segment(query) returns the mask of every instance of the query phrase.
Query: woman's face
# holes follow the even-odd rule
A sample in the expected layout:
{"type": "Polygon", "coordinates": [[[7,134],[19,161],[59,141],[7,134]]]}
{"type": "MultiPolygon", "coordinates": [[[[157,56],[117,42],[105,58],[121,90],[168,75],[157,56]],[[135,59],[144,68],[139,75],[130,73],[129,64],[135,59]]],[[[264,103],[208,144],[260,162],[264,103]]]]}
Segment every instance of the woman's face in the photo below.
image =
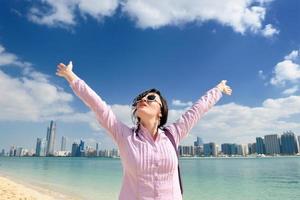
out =
{"type": "Polygon", "coordinates": [[[154,93],[149,93],[142,98],[142,99],[137,102],[136,109],[136,116],[143,120],[148,120],[146,119],[152,118],[156,116],[158,117],[158,120],[161,116],[161,109],[162,103],[160,98],[158,94],[154,93]]]}

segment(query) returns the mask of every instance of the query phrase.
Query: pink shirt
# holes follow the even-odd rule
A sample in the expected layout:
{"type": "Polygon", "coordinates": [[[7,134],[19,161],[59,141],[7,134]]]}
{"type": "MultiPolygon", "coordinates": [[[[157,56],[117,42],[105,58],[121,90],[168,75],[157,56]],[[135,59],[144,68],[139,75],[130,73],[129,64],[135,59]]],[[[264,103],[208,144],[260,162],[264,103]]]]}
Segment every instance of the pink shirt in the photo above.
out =
{"type": "MultiPolygon", "coordinates": [[[[120,156],[123,168],[123,178],[122,187],[119,196],[119,200],[183,200],[180,189],[177,168],[178,162],[175,150],[170,141],[160,128],[155,142],[147,129],[141,125],[138,133],[133,133],[132,129],[117,119],[115,115],[107,104],[81,79],[78,78],[69,83],[75,93],[96,115],[98,121],[108,132],[114,141],[118,146],[120,152],[120,156]]],[[[205,113],[221,98],[222,94],[218,88],[213,88],[203,96],[175,122],[166,127],[174,137],[177,147],[182,139],[186,136],[190,130],[205,113]]]]}

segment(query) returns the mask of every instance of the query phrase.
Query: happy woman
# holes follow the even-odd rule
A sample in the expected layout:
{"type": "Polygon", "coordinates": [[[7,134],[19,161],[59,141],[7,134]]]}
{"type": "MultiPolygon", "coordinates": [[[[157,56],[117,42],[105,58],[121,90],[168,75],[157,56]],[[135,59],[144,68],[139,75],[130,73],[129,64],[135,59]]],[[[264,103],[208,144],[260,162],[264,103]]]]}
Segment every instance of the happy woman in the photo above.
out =
{"type": "Polygon", "coordinates": [[[168,114],[168,109],[167,102],[158,89],[150,89],[139,94],[132,102],[132,115],[136,124],[134,127],[129,127],[120,121],[103,99],[99,96],[81,79],[74,73],[71,61],[67,66],[61,63],[57,66],[57,75],[65,78],[69,83],[74,92],[96,115],[97,120],[107,131],[119,148],[121,161],[123,168],[123,178],[122,187],[119,196],[119,200],[182,200],[182,194],[183,190],[178,165],[177,149],[181,140],[185,138],[193,127],[204,114],[222,97],[222,93],[231,95],[232,91],[230,87],[226,85],[226,80],[222,81],[215,87],[210,90],[192,105],[176,122],[166,125],[168,114]]]}

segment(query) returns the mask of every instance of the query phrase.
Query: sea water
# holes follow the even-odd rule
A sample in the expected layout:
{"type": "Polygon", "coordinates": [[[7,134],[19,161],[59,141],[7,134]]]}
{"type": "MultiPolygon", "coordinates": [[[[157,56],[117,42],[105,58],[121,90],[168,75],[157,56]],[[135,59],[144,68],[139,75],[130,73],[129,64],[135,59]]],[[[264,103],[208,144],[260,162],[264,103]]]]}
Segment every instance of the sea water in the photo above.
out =
{"type": "MultiPolygon", "coordinates": [[[[296,200],[300,199],[300,157],[267,157],[263,158],[189,158],[180,159],[180,163],[184,189],[184,200],[283,200],[296,200]]],[[[109,200],[118,199],[118,195],[121,187],[122,175],[122,166],[119,159],[107,158],[97,158],[55,157],[0,157],[0,173],[21,181],[34,185],[69,194],[85,200],[109,200]]]]}

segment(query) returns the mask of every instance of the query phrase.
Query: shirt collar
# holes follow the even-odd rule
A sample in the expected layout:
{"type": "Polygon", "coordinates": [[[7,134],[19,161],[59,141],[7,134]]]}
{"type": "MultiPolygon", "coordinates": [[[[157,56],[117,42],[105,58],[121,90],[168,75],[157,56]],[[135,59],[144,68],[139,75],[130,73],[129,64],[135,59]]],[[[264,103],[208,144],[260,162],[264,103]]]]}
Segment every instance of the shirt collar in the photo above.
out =
{"type": "MultiPolygon", "coordinates": [[[[140,129],[138,133],[139,134],[141,133],[144,137],[152,141],[153,141],[153,137],[152,136],[149,132],[148,129],[147,129],[141,124],[140,123],[140,128],[138,129],[140,129]]],[[[157,141],[159,138],[160,134],[162,130],[159,128],[158,129],[157,135],[158,134],[155,141],[157,141]]]]}

